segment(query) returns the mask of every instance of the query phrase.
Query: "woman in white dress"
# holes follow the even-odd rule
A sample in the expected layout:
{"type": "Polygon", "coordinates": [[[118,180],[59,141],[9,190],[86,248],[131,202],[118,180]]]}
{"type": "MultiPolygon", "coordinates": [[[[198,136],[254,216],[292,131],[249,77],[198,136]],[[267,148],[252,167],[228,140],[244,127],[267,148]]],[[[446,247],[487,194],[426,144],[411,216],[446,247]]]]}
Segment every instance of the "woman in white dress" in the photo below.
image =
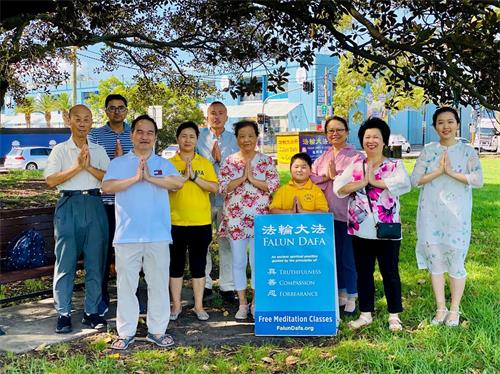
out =
{"type": "Polygon", "coordinates": [[[417,236],[416,255],[419,269],[429,269],[437,306],[436,313],[431,323],[435,325],[444,323],[448,326],[458,326],[460,317],[460,303],[465,287],[466,273],[464,265],[470,241],[471,229],[472,196],[471,189],[482,187],[483,179],[479,157],[472,146],[458,142],[455,138],[460,121],[457,111],[450,107],[441,107],[433,114],[433,125],[440,139],[425,146],[417,161],[411,177],[412,185],[421,187],[417,215],[417,236]],[[451,298],[450,310],[446,309],[445,290],[445,272],[449,275],[451,298]]]}

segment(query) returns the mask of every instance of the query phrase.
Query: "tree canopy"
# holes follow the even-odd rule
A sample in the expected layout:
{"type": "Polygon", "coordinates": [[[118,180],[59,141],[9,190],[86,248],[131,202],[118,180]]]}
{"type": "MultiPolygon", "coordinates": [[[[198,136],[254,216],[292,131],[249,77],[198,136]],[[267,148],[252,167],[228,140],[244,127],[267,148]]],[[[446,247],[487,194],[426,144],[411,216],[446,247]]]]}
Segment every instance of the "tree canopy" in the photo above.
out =
{"type": "Polygon", "coordinates": [[[359,110],[353,111],[360,102],[367,90],[369,93],[367,100],[369,105],[373,105],[373,102],[380,103],[382,107],[391,108],[391,114],[394,115],[400,110],[409,109],[420,109],[425,103],[424,90],[420,87],[411,86],[410,89],[402,89],[390,90],[387,83],[391,78],[391,71],[380,72],[376,77],[368,73],[370,65],[368,62],[360,72],[349,68],[352,66],[352,55],[349,53],[340,58],[339,66],[335,81],[335,88],[332,100],[332,105],[335,109],[335,114],[347,118],[352,114],[353,123],[361,123],[363,120],[363,115],[359,110]]]}
{"type": "Polygon", "coordinates": [[[98,93],[90,96],[85,102],[89,104],[94,116],[94,120],[103,123],[107,121],[107,117],[103,111],[105,99],[108,95],[113,93],[122,95],[127,98],[128,104],[128,121],[130,124],[132,120],[139,115],[146,114],[149,106],[158,105],[162,107],[162,127],[159,131],[158,136],[158,145],[159,149],[164,149],[170,144],[176,142],[175,133],[178,126],[185,121],[192,121],[198,124],[203,123],[204,119],[203,112],[198,108],[199,98],[194,92],[182,92],[178,90],[167,87],[165,83],[152,83],[141,78],[133,84],[127,85],[115,77],[112,77],[100,82],[98,88],[98,93]]]}
{"type": "Polygon", "coordinates": [[[408,89],[412,85],[423,88],[428,99],[441,103],[481,105],[491,109],[500,109],[500,91],[498,87],[499,0],[273,0],[242,1],[226,0],[77,0],[71,1],[59,0],[23,2],[23,6],[4,0],[1,4],[0,106],[8,89],[17,98],[25,92],[28,83],[42,85],[66,78],[58,69],[61,58],[69,58],[71,46],[85,47],[103,42],[102,60],[104,68],[112,70],[121,63],[136,64],[145,76],[162,78],[169,86],[195,86],[202,78],[198,75],[223,71],[234,78],[230,91],[253,93],[259,89],[255,80],[242,80],[243,75],[259,65],[269,67],[269,90],[282,88],[287,79],[285,69],[274,68],[288,61],[296,61],[307,67],[313,63],[315,53],[321,51],[340,56],[347,52],[353,55],[351,68],[360,72],[369,64],[368,71],[373,76],[386,71],[388,89],[408,89]],[[344,24],[346,15],[352,19],[351,27],[345,31],[344,24]]]}

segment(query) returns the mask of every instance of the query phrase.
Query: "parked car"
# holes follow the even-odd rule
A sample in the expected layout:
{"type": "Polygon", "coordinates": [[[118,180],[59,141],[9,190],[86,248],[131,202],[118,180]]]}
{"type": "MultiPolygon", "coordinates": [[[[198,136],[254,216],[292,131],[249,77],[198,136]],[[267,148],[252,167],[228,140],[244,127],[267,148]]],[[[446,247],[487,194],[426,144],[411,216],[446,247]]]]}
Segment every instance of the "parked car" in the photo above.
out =
{"type": "Polygon", "coordinates": [[[168,159],[172,158],[178,152],[179,148],[178,144],[172,144],[162,151],[161,156],[162,157],[168,159]]]}
{"type": "Polygon", "coordinates": [[[52,149],[48,147],[43,147],[40,146],[36,147],[18,147],[12,148],[10,152],[7,154],[4,165],[5,169],[21,169],[34,170],[39,169],[43,170],[46,166],[48,157],[52,149]]]}
{"type": "Polygon", "coordinates": [[[389,142],[389,146],[401,146],[403,152],[410,153],[411,149],[411,148],[410,144],[403,135],[399,134],[393,134],[395,135],[390,135],[389,142]]]}

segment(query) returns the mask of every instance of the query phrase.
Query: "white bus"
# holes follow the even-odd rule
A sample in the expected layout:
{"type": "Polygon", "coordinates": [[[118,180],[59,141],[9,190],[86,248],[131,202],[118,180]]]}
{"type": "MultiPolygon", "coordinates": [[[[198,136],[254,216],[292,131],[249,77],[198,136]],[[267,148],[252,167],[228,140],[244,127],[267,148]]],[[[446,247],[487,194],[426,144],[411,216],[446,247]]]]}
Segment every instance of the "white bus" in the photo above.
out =
{"type": "Polygon", "coordinates": [[[474,140],[474,148],[484,151],[500,152],[499,145],[500,132],[498,129],[500,128],[500,124],[496,123],[496,119],[482,118],[478,124],[475,135],[474,140]]]}

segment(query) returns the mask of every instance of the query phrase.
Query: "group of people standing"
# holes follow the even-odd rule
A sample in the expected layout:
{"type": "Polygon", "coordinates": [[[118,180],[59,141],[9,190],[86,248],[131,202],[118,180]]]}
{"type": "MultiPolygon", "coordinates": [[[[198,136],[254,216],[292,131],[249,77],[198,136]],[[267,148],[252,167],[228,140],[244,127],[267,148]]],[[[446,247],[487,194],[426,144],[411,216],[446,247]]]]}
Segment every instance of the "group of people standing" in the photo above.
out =
{"type": "Polygon", "coordinates": [[[261,214],[333,212],[339,297],[339,303],[345,314],[355,314],[357,298],[361,316],[348,324],[354,330],[373,321],[375,289],[373,273],[378,260],[388,306],[390,331],[402,330],[399,314],[403,310],[398,266],[401,238],[399,196],[409,191],[412,185],[421,187],[417,221],[417,258],[419,267],[430,270],[437,308],[432,324],[458,325],[460,303],[465,283],[464,262],[470,239],[472,197],[470,188],[482,186],[482,174],[478,156],[472,148],[454,140],[459,121],[458,112],[448,107],[437,109],[432,121],[441,141],[425,146],[410,179],[401,161],[383,156],[390,134],[389,125],[379,118],[369,118],[360,127],[358,135],[364,154],[347,143],[349,129],[346,119],[336,116],[327,119],[324,131],[331,148],[313,163],[306,153],[297,153],[290,162],[291,181],[280,188],[279,175],[271,157],[257,151],[258,125],[246,120],[234,124],[234,134],[226,130],[227,110],[222,102],[214,102],[207,109],[208,128],[200,128],[193,122],[182,123],[176,130],[179,152],[168,161],[154,154],[158,128],[154,120],[146,115],[137,117],[130,125],[126,124],[127,100],[119,95],[109,95],[105,104],[109,123],[91,131],[92,115],[88,108],[80,104],[70,109],[71,139],[53,148],[45,173],[47,184],[56,187],[61,195],[55,214],[55,251],[54,300],[59,315],[56,332],[71,332],[71,295],[78,256],[83,252],[86,273],[83,323],[93,328],[103,328],[109,300],[107,282],[111,252],[114,247],[117,276],[117,321],[118,339],[111,344],[114,349],[126,349],[134,341],[140,309],[136,293],[141,268],[144,273],[148,290],[147,316],[148,340],[163,348],[175,343],[166,332],[169,321],[178,319],[182,313],[181,294],[187,252],[194,296],[193,312],[201,322],[210,318],[203,305],[203,296],[212,289],[210,245],[215,227],[219,250],[219,289],[225,299],[240,302],[234,318],[242,320],[255,313],[255,294],[248,304],[246,268],[250,261],[252,290],[254,286],[254,217],[261,214]],[[449,272],[452,299],[450,310],[445,307],[444,272],[449,272]]]}

